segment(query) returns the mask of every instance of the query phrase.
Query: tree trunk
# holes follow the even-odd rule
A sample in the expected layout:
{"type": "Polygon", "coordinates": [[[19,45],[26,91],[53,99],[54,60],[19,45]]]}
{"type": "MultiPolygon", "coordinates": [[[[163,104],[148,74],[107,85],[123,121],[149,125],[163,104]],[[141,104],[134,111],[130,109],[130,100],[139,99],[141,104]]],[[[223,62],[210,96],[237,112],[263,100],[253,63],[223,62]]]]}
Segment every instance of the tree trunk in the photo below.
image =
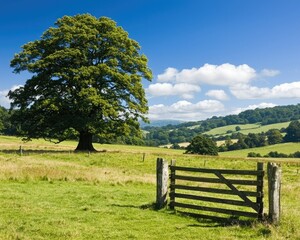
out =
{"type": "Polygon", "coordinates": [[[74,150],[77,151],[96,151],[96,150],[93,146],[92,141],[92,137],[93,135],[91,133],[82,131],[80,134],[79,141],[76,149],[74,150]]]}

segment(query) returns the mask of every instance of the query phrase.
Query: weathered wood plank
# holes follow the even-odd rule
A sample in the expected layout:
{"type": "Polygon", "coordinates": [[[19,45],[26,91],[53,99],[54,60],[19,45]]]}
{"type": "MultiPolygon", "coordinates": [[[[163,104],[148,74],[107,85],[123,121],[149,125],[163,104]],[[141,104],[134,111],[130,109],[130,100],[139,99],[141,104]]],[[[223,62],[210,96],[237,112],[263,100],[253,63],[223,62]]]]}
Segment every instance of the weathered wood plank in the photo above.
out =
{"type": "MultiPolygon", "coordinates": [[[[183,180],[199,182],[214,183],[223,183],[219,178],[215,178],[197,177],[191,176],[175,175],[174,178],[179,180],[183,180]]],[[[253,180],[244,180],[232,179],[228,179],[232,184],[245,185],[254,186],[261,185],[262,183],[261,181],[253,180]]]]}
{"type": "Polygon", "coordinates": [[[157,175],[156,198],[156,205],[157,209],[161,209],[162,208],[167,204],[168,186],[168,162],[165,160],[161,158],[158,158],[157,161],[156,175],[157,175]]]}
{"type": "MultiPolygon", "coordinates": [[[[175,191],[176,191],[174,187],[175,183],[175,178],[176,170],[172,168],[171,167],[175,166],[176,165],[176,161],[175,160],[171,160],[171,161],[170,170],[171,174],[170,172],[170,203],[174,202],[175,201],[175,197],[174,195],[175,191]]],[[[174,206],[170,205],[170,209],[173,210],[174,210],[174,206]]]]}
{"type": "Polygon", "coordinates": [[[175,199],[178,198],[187,199],[203,201],[209,202],[220,203],[224,204],[233,205],[249,207],[249,205],[243,201],[227,199],[215,198],[214,197],[198,196],[189,194],[175,193],[171,193],[169,194],[174,195],[175,199]]]}
{"type": "Polygon", "coordinates": [[[249,170],[239,170],[221,169],[212,169],[196,168],[177,166],[171,166],[170,168],[175,170],[182,171],[192,172],[209,173],[213,173],[213,174],[217,171],[221,173],[222,174],[227,174],[244,175],[250,175],[255,176],[264,174],[261,172],[263,171],[249,170]]]}
{"type": "MultiPolygon", "coordinates": [[[[261,219],[263,206],[263,180],[264,174],[263,167],[259,163],[256,170],[241,170],[219,169],[210,169],[187,167],[174,166],[170,166],[171,174],[171,178],[173,181],[170,186],[171,189],[170,196],[173,199],[170,203],[170,207],[174,209],[176,207],[215,213],[225,214],[233,216],[235,222],[235,216],[241,216],[261,219]],[[224,209],[221,207],[212,207],[186,203],[179,203],[176,199],[187,199],[206,202],[211,202],[230,205],[248,207],[256,212],[250,212],[231,209],[224,209]],[[219,195],[221,197],[202,196],[177,192],[178,190],[182,190],[220,194],[238,196],[243,200],[239,200],[227,199],[219,195]],[[184,181],[188,181],[202,183],[213,183],[225,185],[230,189],[219,189],[215,187],[189,186],[184,185],[184,181]],[[256,176],[256,179],[227,179],[227,175],[231,175],[256,176]],[[257,191],[240,191],[235,185],[255,186],[257,191]],[[202,176],[185,175],[184,172],[204,173],[213,174],[218,178],[202,176]],[[248,197],[256,197],[256,202],[251,201],[248,197]],[[181,184],[176,184],[174,180],[182,180],[181,184]]],[[[214,220],[232,220],[229,218],[218,217],[202,214],[186,213],[188,214],[203,218],[208,218],[214,220]]]]}
{"type": "Polygon", "coordinates": [[[256,203],[258,207],[258,220],[262,220],[263,218],[263,206],[264,208],[263,201],[263,196],[264,198],[263,190],[263,180],[264,174],[263,167],[263,163],[257,163],[257,170],[263,172],[263,174],[259,176],[257,176],[257,181],[261,181],[262,183],[261,185],[258,185],[256,191],[262,193],[261,196],[257,196],[256,201],[256,203]]]}
{"type": "Polygon", "coordinates": [[[229,187],[232,191],[236,193],[236,195],[240,197],[247,205],[256,211],[258,211],[259,208],[258,208],[257,204],[253,203],[247,196],[239,191],[232,183],[221,174],[217,172],[215,173],[219,178],[219,179],[229,187]]]}
{"type": "Polygon", "coordinates": [[[196,205],[181,203],[177,202],[173,202],[172,205],[175,207],[186,208],[196,210],[206,211],[225,214],[236,216],[240,216],[256,218],[258,214],[253,212],[240,211],[238,210],[226,209],[211,207],[196,205]]]}
{"type": "Polygon", "coordinates": [[[278,225],[280,221],[280,199],[281,183],[281,179],[282,171],[280,166],[279,166],[275,163],[268,163],[268,177],[269,197],[269,218],[270,222],[276,225],[278,225]]]}
{"type": "MultiPolygon", "coordinates": [[[[232,195],[236,195],[234,191],[225,189],[221,189],[205,187],[191,186],[189,186],[176,184],[173,187],[176,189],[185,190],[189,190],[193,191],[204,192],[220,194],[232,195]]],[[[257,192],[247,191],[239,191],[241,192],[247,196],[256,197],[260,196],[261,193],[257,192]]]]}

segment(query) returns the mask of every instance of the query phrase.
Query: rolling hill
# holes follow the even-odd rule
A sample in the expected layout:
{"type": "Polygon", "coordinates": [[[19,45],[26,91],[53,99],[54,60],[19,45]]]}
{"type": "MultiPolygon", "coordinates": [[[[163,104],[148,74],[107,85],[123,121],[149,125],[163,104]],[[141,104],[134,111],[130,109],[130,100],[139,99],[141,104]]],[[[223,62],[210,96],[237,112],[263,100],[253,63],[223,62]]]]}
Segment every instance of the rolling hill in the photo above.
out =
{"type": "Polygon", "coordinates": [[[278,123],[265,125],[261,125],[260,123],[251,124],[247,124],[231,125],[215,128],[209,131],[205,132],[204,133],[204,134],[212,136],[218,136],[227,135],[233,132],[238,132],[246,135],[250,133],[259,133],[266,132],[271,129],[279,129],[286,128],[289,124],[291,122],[284,122],[282,123],[278,123]],[[240,127],[242,129],[238,131],[236,131],[236,127],[240,127]]]}
{"type": "Polygon", "coordinates": [[[246,135],[250,133],[259,133],[268,131],[270,129],[278,129],[280,130],[287,127],[291,121],[300,119],[300,104],[295,105],[279,106],[271,108],[247,110],[237,115],[230,115],[222,117],[214,117],[201,121],[181,123],[177,125],[168,125],[159,127],[147,126],[142,129],[147,132],[145,139],[145,144],[149,146],[156,146],[172,144],[186,142],[190,142],[192,138],[199,134],[206,134],[212,137],[224,137],[233,133],[237,133],[236,129],[237,125],[241,128],[238,132],[246,135]]]}
{"type": "MultiPolygon", "coordinates": [[[[248,153],[251,152],[259,153],[263,156],[271,152],[277,151],[278,152],[288,154],[293,153],[300,150],[300,143],[282,143],[280,144],[272,145],[261,147],[254,148],[248,149],[244,149],[232,151],[223,152],[219,153],[220,156],[225,157],[247,157],[248,153]]],[[[300,164],[300,160],[298,159],[299,162],[300,164]]]]}

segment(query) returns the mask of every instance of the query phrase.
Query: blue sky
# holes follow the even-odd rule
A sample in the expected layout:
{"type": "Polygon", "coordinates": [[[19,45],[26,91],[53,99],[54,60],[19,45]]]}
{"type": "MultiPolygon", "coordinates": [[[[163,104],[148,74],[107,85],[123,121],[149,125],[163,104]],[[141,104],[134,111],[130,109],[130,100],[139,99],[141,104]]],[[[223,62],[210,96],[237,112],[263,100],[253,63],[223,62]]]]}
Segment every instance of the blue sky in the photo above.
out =
{"type": "Polygon", "coordinates": [[[266,107],[279,105],[296,104],[300,102],[300,1],[292,0],[287,1],[271,0],[153,0],[113,0],[107,1],[97,0],[38,0],[15,0],[1,2],[0,17],[0,105],[8,107],[10,102],[5,97],[8,90],[24,84],[29,75],[23,74],[13,74],[9,64],[15,53],[19,52],[23,44],[40,38],[41,34],[59,18],[65,15],[73,15],[81,13],[89,13],[97,17],[106,16],[114,20],[128,32],[130,37],[138,41],[142,48],[141,52],[147,56],[154,76],[152,82],[144,82],[150,109],[149,114],[150,119],[174,119],[187,121],[205,119],[209,117],[238,113],[243,110],[259,107],[266,107]]]}

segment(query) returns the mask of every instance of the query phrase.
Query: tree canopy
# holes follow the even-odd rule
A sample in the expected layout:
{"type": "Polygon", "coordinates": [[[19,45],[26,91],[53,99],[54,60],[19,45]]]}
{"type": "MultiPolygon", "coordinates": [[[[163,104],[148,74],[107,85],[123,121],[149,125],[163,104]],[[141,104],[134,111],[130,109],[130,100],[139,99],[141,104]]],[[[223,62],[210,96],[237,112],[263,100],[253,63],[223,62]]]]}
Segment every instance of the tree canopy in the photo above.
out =
{"type": "Polygon", "coordinates": [[[298,121],[292,121],[286,129],[286,134],[284,138],[285,141],[288,142],[300,142],[300,122],[298,121]]]}
{"type": "Polygon", "coordinates": [[[266,132],[266,133],[268,140],[268,142],[270,145],[275,144],[281,143],[283,141],[283,137],[280,131],[281,130],[275,129],[271,129],[266,132]]]}
{"type": "Polygon", "coordinates": [[[0,106],[0,134],[9,135],[14,135],[16,131],[16,130],[15,126],[12,125],[10,120],[10,116],[11,114],[8,109],[4,108],[5,107],[0,106]]]}
{"type": "Polygon", "coordinates": [[[4,131],[3,130],[5,129],[5,122],[7,121],[8,113],[4,107],[0,106],[0,133],[4,131]]]}
{"type": "Polygon", "coordinates": [[[112,20],[106,17],[97,18],[88,14],[73,16],[65,16],[55,22],[55,27],[51,27],[42,34],[41,39],[25,44],[20,53],[15,55],[11,63],[15,73],[26,71],[31,73],[32,77],[26,81],[25,85],[8,94],[12,102],[12,108],[17,109],[12,116],[12,120],[20,129],[19,133],[27,139],[36,138],[43,138],[60,142],[75,134],[80,135],[77,150],[94,150],[92,143],[93,135],[110,138],[134,132],[139,133],[139,119],[146,120],[144,116],[148,110],[147,102],[142,84],[142,79],[151,80],[152,74],[147,65],[147,57],[140,53],[140,47],[137,42],[129,38],[128,34],[112,20]]]}
{"type": "Polygon", "coordinates": [[[186,149],[186,153],[196,154],[207,155],[218,155],[218,149],[215,142],[211,139],[202,135],[197,135],[199,136],[194,137],[191,142],[190,145],[188,145],[186,149]]]}

